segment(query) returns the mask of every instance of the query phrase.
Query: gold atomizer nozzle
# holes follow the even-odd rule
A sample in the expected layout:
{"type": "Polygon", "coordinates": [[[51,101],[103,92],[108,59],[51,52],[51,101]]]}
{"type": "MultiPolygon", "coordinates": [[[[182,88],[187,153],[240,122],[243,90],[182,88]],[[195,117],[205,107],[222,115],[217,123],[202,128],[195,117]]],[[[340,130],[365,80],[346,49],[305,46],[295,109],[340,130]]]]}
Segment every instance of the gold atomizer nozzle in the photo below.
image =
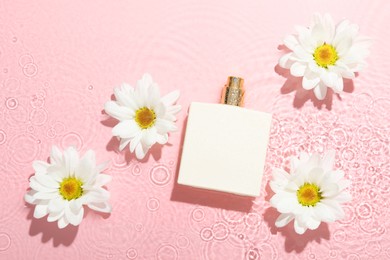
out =
{"type": "Polygon", "coordinates": [[[232,105],[237,106],[241,106],[243,105],[244,97],[244,92],[245,92],[243,84],[245,80],[239,77],[229,76],[228,79],[227,83],[223,89],[221,99],[221,103],[224,104],[232,105]]]}

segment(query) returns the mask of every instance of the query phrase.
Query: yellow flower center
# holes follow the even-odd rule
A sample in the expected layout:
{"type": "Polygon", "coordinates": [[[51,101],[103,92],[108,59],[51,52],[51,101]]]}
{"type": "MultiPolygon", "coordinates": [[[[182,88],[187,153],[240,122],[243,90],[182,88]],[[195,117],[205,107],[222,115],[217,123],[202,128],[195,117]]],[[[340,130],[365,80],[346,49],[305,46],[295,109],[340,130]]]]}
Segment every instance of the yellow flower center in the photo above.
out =
{"type": "Polygon", "coordinates": [[[318,186],[314,184],[309,183],[305,183],[301,186],[300,186],[297,192],[297,197],[300,204],[304,206],[315,206],[322,198],[321,193],[318,186]]]}
{"type": "Polygon", "coordinates": [[[324,44],[316,48],[313,55],[315,62],[316,60],[317,65],[324,68],[328,68],[329,65],[334,65],[339,58],[336,50],[332,45],[324,43],[324,44]]]}
{"type": "Polygon", "coordinates": [[[154,125],[156,118],[155,112],[153,110],[146,107],[142,107],[135,112],[135,120],[138,125],[143,129],[146,129],[151,127],[154,125]]]}
{"type": "Polygon", "coordinates": [[[64,178],[60,185],[59,191],[63,198],[67,200],[71,200],[79,198],[83,193],[83,189],[82,187],[83,183],[78,179],[74,177],[70,177],[68,178],[64,178]]]}

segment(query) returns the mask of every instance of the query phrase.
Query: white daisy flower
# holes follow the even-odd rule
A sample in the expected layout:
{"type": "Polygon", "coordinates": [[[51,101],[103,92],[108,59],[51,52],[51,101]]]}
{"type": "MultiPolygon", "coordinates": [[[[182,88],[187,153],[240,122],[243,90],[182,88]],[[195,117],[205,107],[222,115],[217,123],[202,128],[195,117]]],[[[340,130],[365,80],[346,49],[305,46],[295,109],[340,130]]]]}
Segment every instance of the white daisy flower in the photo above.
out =
{"type": "Polygon", "coordinates": [[[106,113],[120,121],[112,130],[112,135],[120,138],[120,144],[119,149],[122,150],[129,144],[130,152],[135,152],[137,159],[143,159],[150,148],[156,143],[163,144],[167,143],[168,139],[168,133],[177,130],[175,123],[176,119],[175,115],[181,110],[181,106],[175,104],[179,97],[179,91],[174,91],[161,98],[158,86],[149,74],[144,74],[142,78],[138,81],[135,89],[128,84],[124,84],[119,88],[114,89],[116,101],[106,101],[105,108],[106,113]]]}
{"type": "Polygon", "coordinates": [[[25,196],[25,201],[31,204],[35,204],[34,217],[41,218],[48,215],[47,220],[50,222],[58,221],[58,227],[62,229],[69,224],[76,226],[80,224],[83,218],[85,205],[94,210],[107,213],[111,212],[111,207],[108,201],[110,193],[102,187],[111,181],[111,176],[100,173],[104,168],[103,164],[96,166],[95,161],[95,153],[91,150],[87,151],[83,157],[79,160],[79,155],[75,148],[71,147],[65,150],[63,154],[56,146],[53,146],[50,157],[50,163],[42,161],[33,161],[33,167],[36,173],[30,179],[30,185],[31,189],[25,196]]]}
{"type": "Polygon", "coordinates": [[[302,234],[308,229],[312,230],[317,229],[321,222],[333,222],[342,218],[344,214],[341,204],[351,199],[350,194],[345,190],[349,185],[349,181],[344,179],[344,172],[340,170],[332,170],[335,156],[334,150],[326,153],[323,159],[317,154],[309,155],[305,153],[301,153],[300,158],[293,158],[291,164],[291,170],[290,174],[281,169],[275,169],[273,172],[273,178],[270,182],[270,187],[275,193],[270,202],[281,214],[276,221],[275,226],[282,227],[288,224],[291,220],[295,219],[294,224],[294,229],[298,234],[302,234]]]}
{"type": "Polygon", "coordinates": [[[302,84],[303,88],[307,90],[313,89],[317,99],[322,100],[326,97],[327,87],[331,88],[336,94],[344,90],[343,78],[352,79],[355,77],[355,73],[360,71],[367,64],[363,61],[369,54],[368,49],[371,41],[358,35],[359,27],[355,24],[351,24],[348,20],[344,20],[336,26],[332,18],[329,14],[323,15],[315,14],[309,27],[296,26],[297,35],[288,35],[284,40],[284,44],[291,51],[280,58],[279,65],[284,68],[289,69],[292,75],[298,77],[303,77],[302,84]]]}

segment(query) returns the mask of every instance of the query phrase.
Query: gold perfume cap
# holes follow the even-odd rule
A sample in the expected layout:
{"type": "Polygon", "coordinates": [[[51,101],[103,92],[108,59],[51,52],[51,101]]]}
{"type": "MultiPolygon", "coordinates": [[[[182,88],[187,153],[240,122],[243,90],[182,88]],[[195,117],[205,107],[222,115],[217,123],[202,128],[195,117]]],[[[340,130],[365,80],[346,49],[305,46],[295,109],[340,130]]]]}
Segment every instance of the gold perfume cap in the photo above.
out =
{"type": "Polygon", "coordinates": [[[243,88],[244,79],[243,79],[239,77],[229,76],[228,79],[227,83],[223,89],[221,99],[221,103],[231,105],[237,106],[241,106],[243,105],[244,95],[244,86],[243,88]]]}

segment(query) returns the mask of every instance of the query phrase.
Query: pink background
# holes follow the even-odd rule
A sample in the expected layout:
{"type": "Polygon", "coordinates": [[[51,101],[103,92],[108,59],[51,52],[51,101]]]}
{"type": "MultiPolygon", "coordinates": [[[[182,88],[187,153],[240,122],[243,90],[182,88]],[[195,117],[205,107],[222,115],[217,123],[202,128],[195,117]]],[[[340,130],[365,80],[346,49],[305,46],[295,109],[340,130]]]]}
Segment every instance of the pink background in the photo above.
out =
{"type": "Polygon", "coordinates": [[[390,259],[390,210],[388,198],[390,193],[389,120],[390,103],[389,84],[390,56],[389,1],[315,1],[311,0],[289,1],[131,1],[127,0],[113,1],[43,1],[1,0],[0,8],[0,259],[350,259],[390,259]],[[243,77],[247,88],[246,107],[274,114],[261,197],[254,199],[178,186],[175,183],[187,108],[191,101],[218,102],[220,91],[228,75],[235,73],[243,77]],[[337,22],[344,17],[360,25],[361,33],[374,39],[367,67],[353,82],[346,82],[346,91],[339,96],[330,96],[322,103],[312,101],[312,96],[298,88],[300,82],[275,65],[283,52],[279,47],[285,35],[294,32],[294,24],[308,25],[312,12],[330,12],[337,22]],[[32,219],[31,207],[24,204],[23,196],[28,186],[28,178],[33,172],[31,165],[34,159],[46,160],[52,144],[63,148],[74,144],[82,153],[90,148],[96,151],[99,162],[110,160],[110,165],[106,172],[114,177],[108,187],[112,195],[113,213],[108,217],[89,211],[80,226],[58,231],[55,223],[32,219]],[[290,157],[302,150],[322,152],[331,148],[337,149],[337,161],[335,167],[343,169],[352,183],[353,201],[345,206],[346,218],[300,236],[294,234],[291,225],[282,229],[275,228],[274,222],[278,214],[268,205],[271,194],[268,184],[272,167],[286,167],[290,157]],[[179,102],[183,107],[177,123],[181,129],[170,136],[170,145],[153,149],[151,155],[140,163],[127,153],[119,153],[116,148],[118,143],[111,136],[111,128],[116,123],[102,112],[104,102],[110,99],[114,87],[124,82],[133,83],[148,71],[159,84],[163,94],[179,88],[182,94],[179,102]]]}

